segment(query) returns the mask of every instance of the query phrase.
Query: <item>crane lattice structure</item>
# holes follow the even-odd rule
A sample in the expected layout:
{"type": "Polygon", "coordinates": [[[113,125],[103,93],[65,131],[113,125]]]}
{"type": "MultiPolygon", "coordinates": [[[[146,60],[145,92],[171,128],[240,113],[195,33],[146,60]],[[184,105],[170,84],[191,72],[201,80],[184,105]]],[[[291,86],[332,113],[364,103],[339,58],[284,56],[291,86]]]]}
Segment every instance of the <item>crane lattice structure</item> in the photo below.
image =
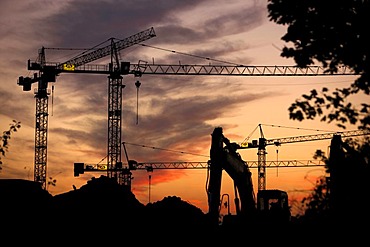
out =
{"type": "Polygon", "coordinates": [[[266,169],[267,165],[266,158],[266,146],[271,145],[279,146],[283,144],[311,141],[317,141],[322,140],[331,139],[335,136],[340,136],[344,138],[359,136],[368,135],[370,134],[370,130],[357,130],[336,132],[324,133],[321,134],[307,135],[288,137],[283,138],[267,139],[264,137],[261,125],[259,125],[260,129],[260,133],[261,137],[257,140],[252,140],[252,142],[243,142],[237,145],[237,149],[242,149],[259,148],[257,153],[258,157],[258,190],[266,190],[266,169]]]}
{"type": "MultiPolygon", "coordinates": [[[[152,171],[155,169],[163,170],[161,169],[208,169],[210,165],[209,161],[188,162],[180,161],[174,161],[170,162],[136,162],[132,165],[128,163],[123,163],[123,167],[130,167],[130,170],[141,170],[152,171]]],[[[321,166],[325,166],[325,162],[321,160],[280,160],[278,161],[266,161],[265,164],[266,167],[306,167],[321,166]]],[[[107,164],[80,163],[74,163],[74,175],[76,177],[85,172],[106,172],[108,168],[107,164]]],[[[259,162],[257,161],[245,161],[249,168],[258,168],[259,162]]]]}
{"type": "Polygon", "coordinates": [[[227,65],[209,65],[179,64],[175,65],[169,64],[150,64],[144,61],[140,61],[136,64],[120,61],[118,52],[123,49],[142,42],[156,36],[153,27],[124,39],[117,41],[111,38],[111,44],[102,48],[94,49],[90,52],[81,55],[62,63],[51,63],[46,61],[44,48],[39,49],[39,55],[38,62],[32,62],[28,59],[28,70],[39,71],[32,77],[19,77],[17,84],[23,87],[23,91],[30,91],[32,83],[38,83],[38,87],[35,91],[36,105],[35,150],[34,180],[41,183],[43,188],[46,188],[47,154],[48,112],[48,98],[51,90],[47,87],[49,82],[56,82],[56,77],[62,73],[107,74],[109,79],[108,96],[108,165],[107,173],[108,177],[116,177],[119,184],[131,186],[131,174],[128,167],[121,169],[123,165],[121,158],[121,124],[122,90],[125,86],[121,83],[124,75],[133,75],[136,77],[140,77],[146,74],[155,75],[202,75],[225,76],[322,76],[345,75],[354,75],[355,73],[346,67],[340,67],[336,73],[328,73],[322,66],[309,66],[305,68],[300,68],[296,66],[253,66],[237,65],[233,66],[227,65]],[[88,64],[92,62],[109,55],[111,56],[111,61],[108,65],[94,64],[88,64]]]}

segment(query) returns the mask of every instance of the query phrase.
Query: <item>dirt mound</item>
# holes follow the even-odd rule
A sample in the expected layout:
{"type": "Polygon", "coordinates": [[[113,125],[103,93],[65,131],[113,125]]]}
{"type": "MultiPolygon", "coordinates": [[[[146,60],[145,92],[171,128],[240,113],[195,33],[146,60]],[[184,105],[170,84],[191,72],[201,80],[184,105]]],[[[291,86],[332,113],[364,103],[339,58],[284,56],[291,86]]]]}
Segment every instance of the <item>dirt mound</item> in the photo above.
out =
{"type": "Polygon", "coordinates": [[[1,212],[17,213],[14,216],[18,215],[23,216],[31,213],[35,210],[45,210],[52,200],[52,196],[47,191],[42,189],[41,184],[37,183],[37,182],[20,179],[0,179],[0,201],[1,199],[0,208],[1,212]]]}
{"type": "Polygon", "coordinates": [[[41,188],[40,184],[36,182],[23,180],[0,180],[0,187],[1,209],[10,215],[18,217],[16,222],[11,220],[8,222],[19,224],[31,222],[33,226],[48,225],[50,230],[61,231],[65,228],[72,232],[87,233],[102,230],[114,233],[124,232],[129,233],[137,233],[139,229],[148,229],[147,234],[165,231],[181,232],[181,229],[204,229],[206,225],[206,216],[200,209],[176,196],[169,196],[160,201],[144,205],[138,201],[133,193],[125,186],[119,185],[116,180],[105,176],[93,178],[80,188],[68,192],[53,196],[41,188]]]}
{"type": "Polygon", "coordinates": [[[168,196],[162,200],[157,202],[146,204],[146,212],[149,220],[148,225],[153,226],[175,226],[183,228],[189,228],[194,230],[204,228],[207,222],[206,215],[202,211],[202,210],[176,196],[168,196]]]}

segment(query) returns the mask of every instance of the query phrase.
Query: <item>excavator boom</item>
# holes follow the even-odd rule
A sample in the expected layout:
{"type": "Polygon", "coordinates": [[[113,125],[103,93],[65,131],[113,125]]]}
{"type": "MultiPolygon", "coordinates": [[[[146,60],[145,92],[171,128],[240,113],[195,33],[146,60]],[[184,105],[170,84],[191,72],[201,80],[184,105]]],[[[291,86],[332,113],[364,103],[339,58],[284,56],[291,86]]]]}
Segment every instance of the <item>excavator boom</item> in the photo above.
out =
{"type": "MultiPolygon", "coordinates": [[[[256,215],[256,209],[255,198],[251,176],[251,173],[247,165],[236,151],[234,144],[232,143],[223,135],[221,126],[214,129],[212,136],[212,142],[210,154],[210,177],[208,189],[209,209],[209,213],[211,221],[215,222],[219,220],[221,182],[222,178],[222,171],[225,170],[234,181],[235,188],[240,198],[240,206],[236,205],[238,213],[241,218],[250,219],[256,215]]],[[[239,198],[235,201],[239,202],[239,198]]]]}
{"type": "MultiPolygon", "coordinates": [[[[221,127],[216,127],[212,134],[212,141],[210,155],[210,173],[209,182],[207,190],[209,209],[209,215],[211,222],[215,222],[219,223],[220,219],[219,215],[221,200],[221,188],[222,172],[224,169],[234,182],[236,210],[236,222],[249,225],[256,223],[260,224],[274,222],[288,222],[290,218],[290,212],[288,204],[288,195],[285,191],[273,189],[274,190],[260,190],[257,195],[257,200],[254,193],[251,173],[246,162],[241,157],[237,151],[239,145],[231,142],[223,135],[221,127]]],[[[223,224],[227,222],[234,222],[232,215],[226,215],[223,220],[223,224]]]]}

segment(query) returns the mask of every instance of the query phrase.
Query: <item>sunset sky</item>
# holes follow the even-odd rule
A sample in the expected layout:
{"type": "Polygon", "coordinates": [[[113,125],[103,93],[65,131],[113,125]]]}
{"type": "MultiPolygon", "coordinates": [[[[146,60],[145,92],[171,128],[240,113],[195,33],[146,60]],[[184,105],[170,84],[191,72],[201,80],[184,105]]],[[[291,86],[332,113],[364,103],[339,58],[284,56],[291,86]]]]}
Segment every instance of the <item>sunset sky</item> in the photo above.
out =
{"type": "MultiPolygon", "coordinates": [[[[287,28],[269,21],[265,0],[197,0],[147,1],[107,0],[103,1],[79,0],[54,1],[40,0],[1,0],[0,5],[0,52],[0,98],[2,106],[0,110],[0,130],[7,130],[13,119],[21,122],[22,127],[12,135],[8,152],[2,159],[4,163],[0,178],[17,178],[33,180],[34,153],[35,100],[33,91],[37,85],[32,85],[32,91],[24,92],[17,82],[18,76],[32,76],[33,72],[27,70],[27,59],[36,60],[41,47],[46,47],[46,61],[51,62],[63,62],[82,52],[75,50],[58,50],[49,48],[91,48],[112,38],[123,39],[153,26],[156,36],[144,42],[147,46],[137,45],[121,50],[121,60],[133,63],[144,61],[159,64],[220,64],[223,60],[227,65],[238,64],[255,66],[280,65],[295,65],[293,60],[280,57],[280,51],[285,44],[281,39],[287,28]]],[[[218,126],[223,127],[225,136],[234,142],[241,143],[247,136],[251,140],[261,136],[257,125],[261,124],[266,139],[316,134],[343,130],[332,124],[323,123],[318,120],[294,121],[289,119],[288,106],[313,88],[320,89],[325,86],[332,89],[347,86],[354,80],[354,76],[332,76],[300,77],[296,76],[272,77],[143,75],[140,79],[128,74],[124,78],[122,124],[122,139],[126,144],[129,158],[142,162],[168,162],[173,161],[206,162],[209,158],[212,130],[218,126]],[[142,83],[137,96],[135,83],[138,79],[142,83]]],[[[107,97],[108,79],[106,75],[70,74],[61,74],[53,84],[54,90],[49,99],[48,144],[47,176],[57,180],[56,186],[48,186],[49,192],[54,195],[72,190],[74,184],[78,189],[94,176],[99,177],[98,173],[86,173],[78,177],[73,177],[73,163],[80,162],[95,164],[106,162],[107,150],[107,97]]],[[[133,172],[132,189],[138,200],[144,204],[162,199],[166,196],[176,195],[207,212],[206,169],[182,169],[155,170],[151,174],[150,199],[148,173],[142,170],[133,172]]],[[[319,167],[302,168],[293,167],[289,168],[267,168],[267,188],[279,188],[289,192],[290,199],[298,199],[314,186],[315,178],[324,174],[324,169],[319,167]]],[[[267,161],[278,160],[312,160],[314,152],[319,148],[327,153],[330,140],[287,144],[280,147],[267,147],[267,161]]],[[[222,193],[229,194],[231,200],[234,194],[229,176],[224,174],[222,193]]],[[[239,151],[245,161],[257,161],[257,149],[239,151]]],[[[254,188],[257,189],[257,170],[252,168],[254,188]]],[[[361,96],[351,99],[355,104],[369,99],[361,96]]],[[[355,130],[358,126],[348,126],[347,130],[355,130]]],[[[107,65],[108,58],[98,63],[107,65]]]]}

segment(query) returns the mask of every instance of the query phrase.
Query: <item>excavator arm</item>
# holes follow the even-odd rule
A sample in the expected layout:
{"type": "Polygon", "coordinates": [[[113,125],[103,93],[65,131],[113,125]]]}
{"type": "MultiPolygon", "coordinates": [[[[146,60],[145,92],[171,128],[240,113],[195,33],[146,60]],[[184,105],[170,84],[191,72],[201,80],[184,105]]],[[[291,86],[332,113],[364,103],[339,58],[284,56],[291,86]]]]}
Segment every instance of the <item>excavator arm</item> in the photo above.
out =
{"type": "Polygon", "coordinates": [[[233,180],[236,191],[236,200],[235,200],[237,212],[238,215],[244,218],[252,218],[255,216],[256,210],[255,194],[254,193],[252,180],[251,176],[252,176],[247,164],[243,161],[238,153],[234,149],[227,145],[224,149],[224,153],[225,157],[223,168],[231,178],[233,180]]]}
{"type": "Polygon", "coordinates": [[[237,190],[236,195],[239,195],[240,201],[240,208],[238,203],[239,199],[236,199],[238,217],[245,219],[251,219],[256,216],[256,208],[255,197],[252,183],[251,174],[247,165],[236,151],[236,147],[234,143],[232,143],[223,135],[221,126],[214,129],[212,136],[212,141],[210,155],[210,177],[207,192],[208,192],[209,214],[211,222],[218,223],[219,221],[219,213],[220,207],[222,171],[225,170],[234,182],[235,189],[237,190]]]}

